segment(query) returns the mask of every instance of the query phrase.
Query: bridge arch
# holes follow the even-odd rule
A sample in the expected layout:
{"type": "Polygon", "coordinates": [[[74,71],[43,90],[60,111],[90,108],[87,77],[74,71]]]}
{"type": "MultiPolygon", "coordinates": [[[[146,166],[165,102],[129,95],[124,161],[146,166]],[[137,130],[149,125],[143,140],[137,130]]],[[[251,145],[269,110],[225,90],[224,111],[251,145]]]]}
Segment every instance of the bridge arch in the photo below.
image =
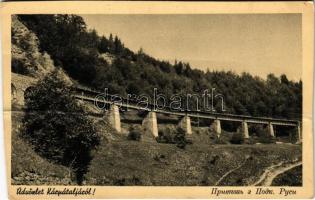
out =
{"type": "Polygon", "coordinates": [[[11,73],[11,91],[12,103],[14,103],[18,105],[18,107],[23,106],[24,106],[24,101],[25,97],[24,93],[27,89],[29,87],[36,83],[37,79],[35,79],[35,78],[23,75],[14,73],[11,73]]]}

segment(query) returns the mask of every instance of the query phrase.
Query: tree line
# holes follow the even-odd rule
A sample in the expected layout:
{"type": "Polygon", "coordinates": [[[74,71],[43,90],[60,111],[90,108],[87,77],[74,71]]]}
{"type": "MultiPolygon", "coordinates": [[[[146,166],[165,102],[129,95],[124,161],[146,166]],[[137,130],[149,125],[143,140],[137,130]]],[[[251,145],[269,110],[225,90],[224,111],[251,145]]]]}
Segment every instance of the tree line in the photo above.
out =
{"type": "MultiPolygon", "coordinates": [[[[71,78],[81,84],[100,90],[108,88],[111,93],[124,96],[131,94],[152,96],[155,87],[168,98],[175,93],[184,96],[188,94],[200,94],[205,90],[213,88],[224,96],[225,113],[295,119],[301,119],[302,107],[302,82],[289,80],[284,74],[278,77],[271,73],[265,79],[245,73],[237,74],[230,71],[204,71],[192,68],[189,63],[177,61],[173,64],[167,61],[157,59],[145,53],[143,49],[134,52],[125,46],[119,37],[111,34],[107,37],[99,34],[94,30],[88,30],[86,24],[81,16],[73,15],[18,15],[19,20],[38,36],[40,50],[49,54],[53,60],[56,67],[62,67],[71,78]],[[110,55],[112,60],[104,59],[103,55],[110,55]]],[[[219,113],[221,102],[217,102],[214,106],[219,113]]],[[[191,109],[196,109],[196,104],[191,104],[191,109]]],[[[202,108],[202,104],[198,107],[202,108]]]]}

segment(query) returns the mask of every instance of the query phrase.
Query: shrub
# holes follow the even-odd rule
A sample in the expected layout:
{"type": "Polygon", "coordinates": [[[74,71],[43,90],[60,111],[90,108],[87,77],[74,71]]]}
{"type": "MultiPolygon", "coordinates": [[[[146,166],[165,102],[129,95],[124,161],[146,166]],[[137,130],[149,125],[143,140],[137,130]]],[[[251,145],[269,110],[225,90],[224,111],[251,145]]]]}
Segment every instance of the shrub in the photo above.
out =
{"type": "Polygon", "coordinates": [[[255,139],[254,137],[255,141],[255,142],[262,143],[275,143],[276,141],[275,137],[271,136],[268,130],[268,128],[262,128],[258,130],[257,133],[258,136],[255,139]]]}
{"type": "Polygon", "coordinates": [[[174,139],[173,138],[171,129],[167,128],[166,129],[160,130],[159,129],[157,141],[161,143],[174,143],[174,139]]]}
{"type": "Polygon", "coordinates": [[[131,140],[140,141],[141,139],[141,131],[138,129],[133,128],[135,127],[131,127],[128,135],[128,139],[131,140]]]}
{"type": "Polygon", "coordinates": [[[174,142],[176,143],[177,147],[182,148],[180,149],[185,149],[187,142],[185,136],[185,130],[183,128],[179,127],[176,129],[176,133],[174,137],[174,142]]]}
{"type": "Polygon", "coordinates": [[[96,147],[99,143],[100,138],[95,129],[91,121],[87,118],[83,109],[79,106],[71,93],[70,85],[63,73],[59,70],[55,70],[39,81],[25,96],[25,116],[23,120],[24,127],[23,136],[31,142],[38,153],[46,158],[71,168],[75,172],[77,181],[80,185],[86,172],[91,158],[90,151],[96,147]]]}
{"type": "Polygon", "coordinates": [[[189,138],[185,137],[186,144],[193,144],[192,138],[190,136],[189,138]]]}
{"type": "Polygon", "coordinates": [[[27,67],[24,66],[24,62],[23,62],[20,60],[13,57],[12,58],[11,64],[12,72],[21,74],[26,75],[30,74],[30,73],[27,67]]]}
{"type": "Polygon", "coordinates": [[[234,133],[232,137],[230,142],[233,144],[240,144],[244,143],[244,139],[242,133],[234,133]]]}
{"type": "Polygon", "coordinates": [[[220,136],[219,138],[217,135],[214,141],[215,144],[229,144],[229,143],[226,139],[225,137],[220,136]]]}
{"type": "Polygon", "coordinates": [[[184,149],[187,144],[192,144],[192,140],[186,138],[186,132],[183,128],[179,127],[177,127],[175,131],[168,128],[161,130],[159,130],[159,135],[157,139],[157,142],[161,143],[165,143],[176,144],[177,147],[184,149]]]}
{"type": "Polygon", "coordinates": [[[259,137],[258,140],[260,143],[267,143],[267,144],[271,143],[275,143],[276,142],[276,138],[271,136],[272,135],[263,135],[259,137]]]}

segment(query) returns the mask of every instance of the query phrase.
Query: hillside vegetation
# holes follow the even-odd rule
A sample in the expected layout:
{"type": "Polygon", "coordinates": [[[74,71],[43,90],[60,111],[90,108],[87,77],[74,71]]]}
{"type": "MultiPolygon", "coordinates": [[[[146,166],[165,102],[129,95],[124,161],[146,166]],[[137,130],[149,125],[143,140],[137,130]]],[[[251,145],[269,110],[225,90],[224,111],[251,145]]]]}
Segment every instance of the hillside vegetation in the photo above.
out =
{"type": "Polygon", "coordinates": [[[24,112],[17,112],[12,112],[12,127],[11,138],[12,142],[11,169],[12,184],[19,184],[23,185],[27,184],[32,185],[38,185],[42,184],[51,185],[63,185],[74,184],[71,178],[72,174],[71,170],[61,165],[54,163],[50,160],[44,158],[39,155],[34,149],[32,145],[24,140],[21,135],[22,120],[24,116],[24,112]]]}
{"type": "MultiPolygon", "coordinates": [[[[270,74],[264,79],[245,73],[239,75],[232,72],[214,71],[210,69],[206,72],[192,68],[189,63],[178,61],[174,64],[154,58],[148,55],[141,49],[137,52],[130,51],[117,36],[111,35],[107,37],[98,35],[95,30],[87,30],[87,26],[82,17],[74,15],[18,15],[19,20],[29,29],[36,34],[39,40],[39,47],[42,52],[47,52],[53,60],[56,66],[60,66],[67,72],[69,76],[81,83],[102,91],[109,87],[109,92],[126,96],[126,94],[144,94],[153,97],[153,88],[156,88],[167,97],[176,94],[182,95],[191,94],[202,94],[204,90],[215,88],[217,92],[224,96],[226,113],[296,119],[301,119],[302,97],[302,82],[289,81],[285,75],[277,76],[270,74]]],[[[222,101],[215,101],[216,112],[221,112],[222,101]]],[[[196,109],[196,102],[190,104],[190,109],[196,109]]],[[[201,101],[198,107],[204,109],[201,101]]],[[[182,98],[182,102],[186,102],[186,98],[182,98]]],[[[193,98],[191,102],[197,101],[193,98]]]]}
{"type": "MultiPolygon", "coordinates": [[[[152,96],[154,87],[168,97],[174,94],[200,93],[204,90],[214,88],[225,96],[225,106],[228,113],[289,118],[300,118],[302,83],[288,80],[285,75],[277,77],[271,74],[265,80],[246,73],[240,75],[230,72],[201,71],[190,67],[189,63],[178,62],[174,64],[156,59],[148,55],[141,49],[136,53],[124,46],[121,40],[116,36],[100,36],[93,30],[87,30],[85,22],[79,15],[19,15],[12,18],[12,72],[41,78],[41,84],[37,85],[26,98],[26,108],[19,112],[12,112],[12,184],[45,184],[128,185],[250,185],[256,182],[268,167],[281,163],[290,164],[301,160],[301,146],[290,144],[270,145],[266,144],[244,145],[230,145],[233,135],[226,124],[222,124],[223,131],[219,142],[215,134],[207,128],[193,127],[192,142],[180,146],[174,142],[159,143],[150,135],[146,135],[140,130],[135,137],[128,137],[130,126],[122,123],[123,134],[119,134],[110,127],[106,119],[89,116],[84,112],[82,107],[92,107],[84,102],[74,101],[68,88],[64,88],[63,82],[77,83],[101,90],[109,88],[110,93],[116,93],[124,96],[128,93],[152,96]],[[84,165],[78,181],[77,169],[73,168],[71,160],[84,165]],[[61,77],[44,76],[52,71],[62,72],[63,81],[57,81],[61,77]],[[85,160],[76,159],[82,153],[82,144],[87,146],[85,160]],[[35,116],[31,112],[37,109],[46,112],[35,116]],[[72,117],[74,112],[80,112],[82,116],[72,117]],[[21,134],[26,130],[28,137],[21,134]]],[[[276,178],[274,184],[299,185],[301,177],[299,168],[276,178]],[[290,174],[298,174],[299,178],[290,180],[290,174]]],[[[159,123],[159,130],[168,129],[159,123]]],[[[216,104],[217,111],[220,111],[220,104],[216,104]]],[[[177,135],[182,141],[186,138],[177,135]]],[[[255,131],[259,136],[259,131],[256,127],[255,131]]]]}
{"type": "Polygon", "coordinates": [[[44,74],[46,74],[51,71],[54,67],[53,61],[48,54],[44,52],[40,52],[39,47],[39,42],[36,34],[31,31],[22,23],[18,20],[17,16],[12,16],[12,24],[11,28],[12,36],[12,46],[11,50],[12,56],[12,71],[17,73],[24,74],[35,77],[39,77],[44,74]]]}
{"type": "MultiPolygon", "coordinates": [[[[103,136],[100,144],[97,149],[92,152],[93,158],[84,179],[83,184],[90,185],[158,185],[164,186],[167,185],[191,186],[196,185],[204,186],[209,185],[250,185],[256,182],[263,173],[269,166],[277,164],[281,162],[287,163],[291,163],[301,159],[301,146],[297,145],[284,144],[274,145],[223,145],[204,143],[200,142],[187,145],[184,150],[177,147],[173,144],[168,144],[158,143],[153,140],[149,141],[128,141],[126,136],[119,135],[106,125],[106,123],[94,118],[95,122],[103,125],[97,129],[103,136]]],[[[12,144],[12,184],[55,185],[61,185],[76,184],[74,172],[69,168],[55,163],[51,160],[41,157],[37,152],[33,150],[32,145],[28,143],[20,137],[20,133],[21,121],[23,114],[17,112],[12,115],[13,119],[12,144]]],[[[278,177],[273,184],[278,185],[301,185],[301,178],[300,171],[296,171],[290,170],[288,174],[284,174],[278,177]],[[300,177],[293,178],[295,173],[300,177]]]]}
{"type": "Polygon", "coordinates": [[[276,177],[272,183],[273,186],[301,186],[302,184],[302,167],[301,165],[299,166],[294,168],[276,177]]]}
{"type": "MultiPolygon", "coordinates": [[[[87,184],[98,185],[148,185],[163,186],[170,185],[174,186],[215,185],[236,186],[247,185],[251,185],[256,182],[266,169],[272,165],[277,164],[281,162],[290,163],[296,160],[301,160],[301,151],[300,146],[284,144],[275,146],[267,145],[208,145],[200,143],[196,143],[186,146],[185,150],[178,148],[172,144],[164,144],[153,142],[143,142],[120,140],[100,145],[100,148],[95,153],[86,177],[87,184]]],[[[284,180],[282,184],[291,184],[284,180]]]]}

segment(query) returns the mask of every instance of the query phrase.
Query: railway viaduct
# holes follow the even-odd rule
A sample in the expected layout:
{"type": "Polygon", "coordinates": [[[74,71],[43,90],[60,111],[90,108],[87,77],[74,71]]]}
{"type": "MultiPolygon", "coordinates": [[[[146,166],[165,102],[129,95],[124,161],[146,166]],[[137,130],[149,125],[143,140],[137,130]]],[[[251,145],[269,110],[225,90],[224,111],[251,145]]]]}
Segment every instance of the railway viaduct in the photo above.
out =
{"type": "MultiPolygon", "coordinates": [[[[79,87],[74,88],[76,98],[80,100],[92,103],[100,103],[110,105],[110,107],[106,113],[110,124],[117,132],[121,132],[121,123],[120,108],[124,108],[137,110],[141,110],[147,113],[143,119],[142,124],[154,137],[158,137],[158,125],[157,114],[175,115],[181,118],[178,125],[185,129],[188,136],[192,134],[191,118],[205,119],[212,121],[211,127],[219,137],[222,132],[221,123],[225,121],[235,122],[239,123],[241,132],[244,139],[249,139],[250,135],[249,136],[248,124],[262,124],[268,126],[268,132],[271,137],[276,137],[274,129],[274,126],[286,126],[295,128],[298,142],[301,142],[301,126],[300,121],[294,120],[259,117],[216,113],[194,112],[186,112],[163,110],[142,107],[135,104],[120,102],[118,103],[101,98],[95,98],[100,92],[88,88],[77,86],[79,87]]],[[[36,79],[27,76],[11,73],[11,91],[12,103],[14,101],[23,106],[24,102],[24,93],[30,86],[36,82],[36,79]]]]}

